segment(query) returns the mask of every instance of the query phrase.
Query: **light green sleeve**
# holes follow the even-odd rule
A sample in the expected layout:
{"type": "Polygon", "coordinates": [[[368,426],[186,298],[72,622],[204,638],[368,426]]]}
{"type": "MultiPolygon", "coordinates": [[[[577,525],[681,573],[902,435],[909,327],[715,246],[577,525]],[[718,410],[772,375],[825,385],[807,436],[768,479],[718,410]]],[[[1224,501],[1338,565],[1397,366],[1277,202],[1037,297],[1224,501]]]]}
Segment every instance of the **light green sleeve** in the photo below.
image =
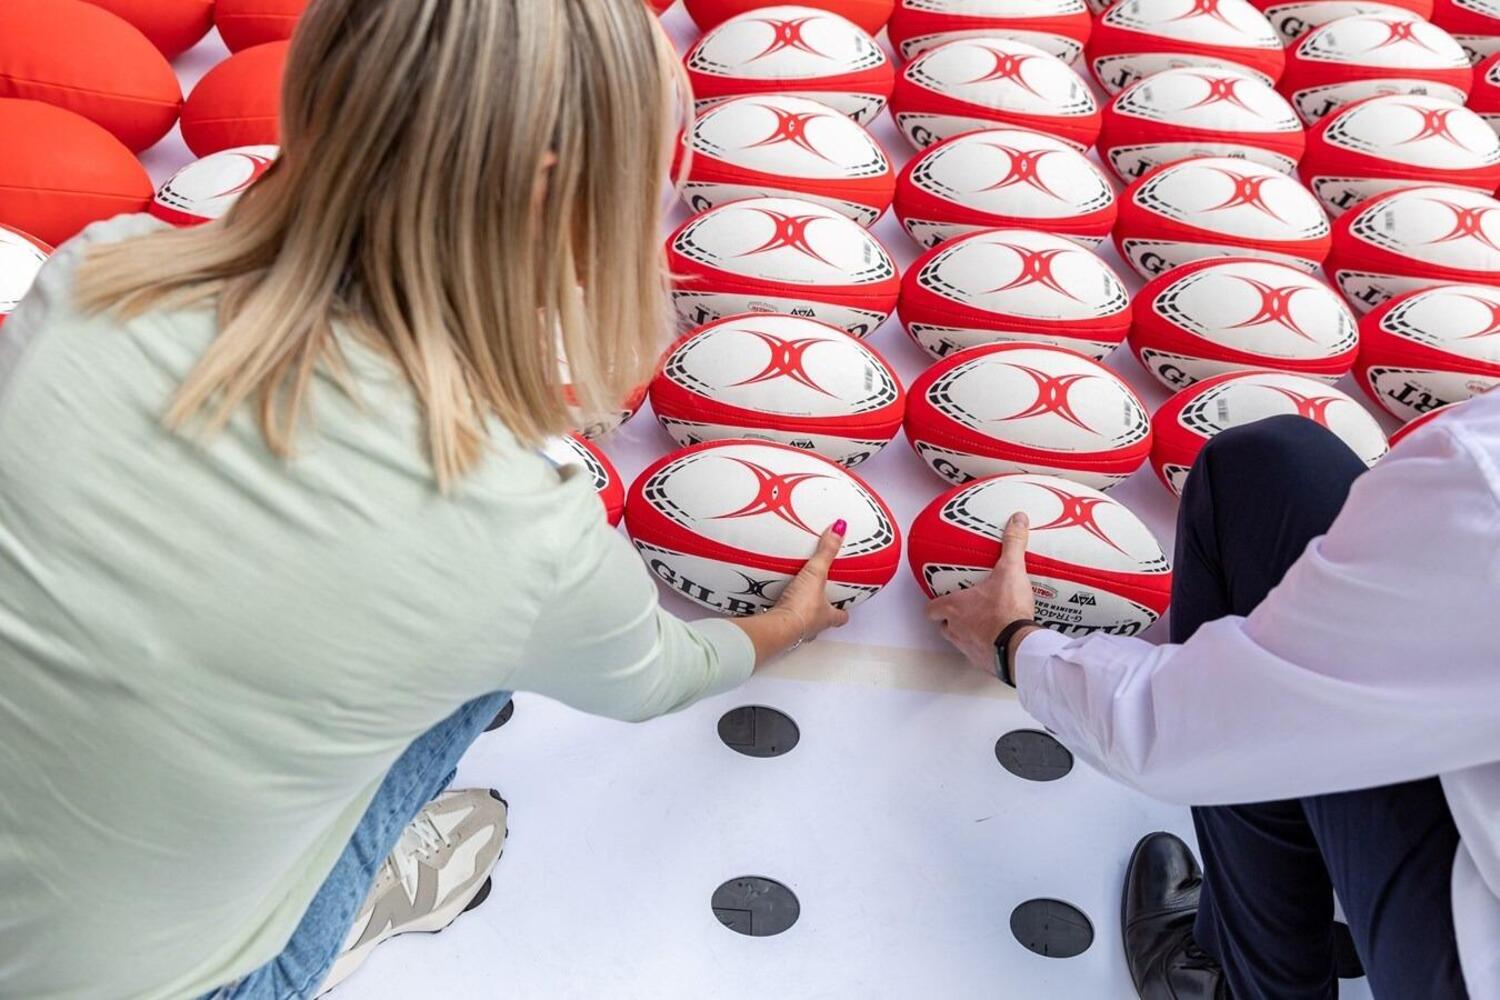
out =
{"type": "Polygon", "coordinates": [[[681,709],[702,698],[734,688],[749,678],[754,666],[754,648],[747,635],[728,621],[710,619],[689,624],[660,608],[656,584],[627,540],[608,525],[591,488],[577,478],[565,484],[554,524],[565,525],[570,536],[558,540],[553,595],[542,608],[513,683],[514,689],[542,694],[589,713],[627,721],[642,721],[681,709]]]}

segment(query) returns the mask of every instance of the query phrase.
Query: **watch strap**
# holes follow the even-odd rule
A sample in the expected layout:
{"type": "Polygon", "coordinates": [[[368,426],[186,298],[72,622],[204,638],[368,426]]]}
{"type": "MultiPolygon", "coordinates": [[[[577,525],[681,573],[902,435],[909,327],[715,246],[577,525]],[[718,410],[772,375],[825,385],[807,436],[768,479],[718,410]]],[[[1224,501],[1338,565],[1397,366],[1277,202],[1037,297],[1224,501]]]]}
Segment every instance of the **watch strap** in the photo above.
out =
{"type": "Polygon", "coordinates": [[[999,680],[1012,688],[1016,688],[1013,667],[1010,661],[1010,642],[1018,632],[1027,627],[1041,627],[1036,621],[1029,619],[1020,619],[1012,622],[1003,629],[995,642],[996,658],[996,674],[999,680]]]}

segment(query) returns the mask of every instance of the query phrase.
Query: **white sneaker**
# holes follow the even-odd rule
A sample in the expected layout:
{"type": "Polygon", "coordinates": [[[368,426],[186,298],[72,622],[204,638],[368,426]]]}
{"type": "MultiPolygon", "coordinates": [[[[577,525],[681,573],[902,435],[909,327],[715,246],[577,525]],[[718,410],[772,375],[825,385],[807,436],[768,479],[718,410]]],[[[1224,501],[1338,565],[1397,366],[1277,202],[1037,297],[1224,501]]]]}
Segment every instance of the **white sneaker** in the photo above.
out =
{"type": "Polygon", "coordinates": [[[493,789],[447,791],[427,805],[404,830],[397,844],[379,870],[370,893],[357,915],[341,952],[317,994],[323,995],[352,974],[378,944],[397,935],[412,932],[437,932],[449,926],[458,916],[482,903],[490,890],[489,874],[502,852],[506,836],[507,805],[493,789]]]}

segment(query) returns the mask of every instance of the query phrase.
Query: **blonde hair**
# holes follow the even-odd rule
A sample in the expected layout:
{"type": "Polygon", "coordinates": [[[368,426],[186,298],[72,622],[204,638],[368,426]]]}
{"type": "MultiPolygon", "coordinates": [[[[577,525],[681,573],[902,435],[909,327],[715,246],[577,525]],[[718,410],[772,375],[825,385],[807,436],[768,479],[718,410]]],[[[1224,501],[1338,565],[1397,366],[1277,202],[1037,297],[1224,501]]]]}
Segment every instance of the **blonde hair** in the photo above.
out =
{"type": "Polygon", "coordinates": [[[313,0],[302,19],[289,54],[281,100],[281,158],[223,219],[200,228],[158,233],[92,250],[79,273],[79,298],[84,308],[131,315],[216,301],[221,330],[172,399],[165,421],[174,430],[199,420],[206,435],[220,430],[240,404],[253,400],[268,447],[287,456],[306,414],[310,384],[319,365],[348,385],[334,327],[341,325],[382,346],[406,375],[423,409],[434,474],[444,489],[482,460],[492,417],[530,444],[576,423],[564,393],[589,415],[614,410],[648,375],[669,325],[659,240],[664,184],[687,89],[672,47],[642,0],[313,0]]]}

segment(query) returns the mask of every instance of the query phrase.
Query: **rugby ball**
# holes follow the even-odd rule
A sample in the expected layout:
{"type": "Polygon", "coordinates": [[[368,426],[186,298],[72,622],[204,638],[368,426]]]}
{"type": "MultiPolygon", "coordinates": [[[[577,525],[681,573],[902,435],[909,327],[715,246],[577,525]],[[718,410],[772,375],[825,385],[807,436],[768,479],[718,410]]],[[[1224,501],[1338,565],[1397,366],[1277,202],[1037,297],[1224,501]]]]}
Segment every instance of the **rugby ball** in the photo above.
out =
{"type": "Polygon", "coordinates": [[[906,232],[924,248],[982,228],[1019,227],[1039,229],[1093,247],[1109,236],[1117,214],[1116,195],[1110,182],[1087,157],[1060,139],[1024,128],[993,128],[964,133],[928,148],[908,162],[896,185],[895,212],[906,232]]]}
{"type": "Polygon", "coordinates": [[[1036,621],[1067,634],[1102,632],[1131,636],[1145,630],[1165,612],[1170,600],[1172,575],[1168,558],[1145,524],[1125,506],[1102,493],[1072,482],[1047,475],[1015,474],[995,477],[950,489],[925,508],[912,523],[908,545],[908,564],[921,590],[932,598],[981,583],[1000,558],[1004,527],[1014,512],[1026,512],[1030,526],[1025,562],[1035,601],[1036,621]]]}
{"type": "Polygon", "coordinates": [[[202,78],[189,96],[183,108],[181,126],[183,141],[196,156],[203,157],[230,148],[278,143],[281,85],[290,42],[274,42],[243,50],[215,66],[202,78]]]}
{"type": "Polygon", "coordinates": [[[1476,64],[1491,55],[1500,52],[1500,0],[1435,0],[1431,19],[1434,24],[1451,34],[1468,55],[1471,62],[1476,64]]]}
{"type": "MultiPolygon", "coordinates": [[[[158,142],[175,125],[183,101],[178,81],[166,57],[131,24],[99,6],[79,0],[8,0],[0,5],[0,97],[43,101],[79,114],[106,129],[132,151],[140,151],[158,142]]],[[[25,139],[12,135],[6,149],[25,139]]]]}
{"type": "Polygon", "coordinates": [[[572,466],[581,467],[593,486],[603,506],[608,523],[612,526],[618,525],[623,517],[625,498],[624,485],[614,465],[600,448],[581,435],[574,433],[554,439],[543,449],[547,458],[559,467],[572,466]]]}
{"type": "Polygon", "coordinates": [[[1123,0],[1110,7],[1096,22],[1085,52],[1088,68],[1100,85],[1110,96],[1155,73],[1178,67],[1240,68],[1274,85],[1282,73],[1284,58],[1281,40],[1264,16],[1245,0],[1123,0]]]}
{"type": "Polygon", "coordinates": [[[21,231],[0,224],[0,326],[15,308],[30,288],[42,266],[52,251],[49,245],[21,231]]]}
{"type": "Polygon", "coordinates": [[[128,22],[144,35],[166,58],[171,59],[192,47],[207,33],[213,22],[214,0],[87,0],[97,6],[103,8],[128,22]]]}
{"type": "Polygon", "coordinates": [[[1003,473],[1025,472],[1055,475],[1102,490],[1119,483],[1143,465],[1151,450],[1150,416],[1143,403],[1120,378],[1097,361],[1073,351],[1039,344],[1003,343],[965,349],[933,365],[912,384],[904,426],[908,443],[925,464],[944,481],[956,484],[1003,473]]]}
{"type": "Polygon", "coordinates": [[[1402,293],[1445,283],[1470,283],[1500,287],[1500,200],[1472,189],[1439,185],[1421,185],[1399,189],[1370,199],[1339,217],[1335,227],[1332,247],[1325,269],[1330,279],[1359,315],[1402,293]]]}
{"type": "Polygon", "coordinates": [[[72,112],[38,101],[0,99],[0,134],[9,138],[0,160],[0,220],[56,247],[93,221],[145,210],[154,192],[145,168],[120,141],[100,126],[72,112]]]}
{"type": "Polygon", "coordinates": [[[1267,19],[1285,43],[1289,44],[1316,27],[1342,17],[1365,14],[1399,14],[1402,9],[1430,20],[1434,0],[1249,0],[1267,19]]]}
{"type": "Polygon", "coordinates": [[[1370,197],[1417,183],[1444,183],[1474,188],[1489,193],[1500,184],[1500,139],[1476,113],[1445,99],[1416,95],[1381,95],[1345,105],[1323,118],[1311,132],[1301,172],[1302,179],[1334,218],[1370,197]]]}
{"type": "Polygon", "coordinates": [[[1372,400],[1401,420],[1409,421],[1430,410],[1483,393],[1500,384],[1500,287],[1448,283],[1407,293],[1385,303],[1361,320],[1359,356],[1355,368],[1356,379],[1372,400]]]}
{"type": "Polygon", "coordinates": [[[1091,358],[1102,359],[1123,340],[1130,324],[1130,295],[1110,266],[1089,250],[1065,238],[1029,229],[992,229],[958,237],[926,252],[910,266],[902,283],[898,314],[910,337],[929,354],[941,358],[967,347],[1010,341],[1067,347],[1091,358]]]}
{"type": "MultiPolygon", "coordinates": [[[[895,0],[803,0],[800,6],[828,11],[842,16],[872,35],[878,33],[890,17],[895,0]]],[[[707,31],[732,17],[757,10],[771,5],[770,0],[684,0],[687,12],[701,30],[707,31]]],[[[663,9],[671,3],[658,1],[663,9]]]]}
{"type": "Polygon", "coordinates": [[[215,21],[222,39],[231,52],[238,52],[258,45],[290,39],[297,23],[310,0],[216,0],[215,21]]]}
{"type": "Polygon", "coordinates": [[[1217,256],[1250,256],[1285,262],[1311,273],[1329,253],[1330,229],[1327,217],[1311,193],[1290,177],[1274,168],[1248,160],[1217,157],[1185,160],[1159,167],[1133,182],[1124,192],[1114,238],[1122,257],[1146,279],[1190,261],[1217,256]]]}
{"type": "Polygon", "coordinates": [[[1077,61],[1090,32],[1092,20],[1084,0],[899,0],[887,29],[889,40],[902,59],[909,60],[938,45],[964,38],[1005,38],[1026,42],[1071,64],[1077,61]]]}
{"type": "Polygon", "coordinates": [[[827,206],[792,198],[760,198],[731,202],[688,218],[666,241],[668,268],[673,277],[673,302],[684,322],[694,327],[746,312],[783,313],[817,319],[863,338],[873,332],[893,311],[900,289],[900,275],[894,260],[878,240],[856,223],[827,206]]]}
{"type": "Polygon", "coordinates": [[[1388,449],[1386,436],[1370,413],[1348,395],[1322,381],[1286,372],[1233,372],[1205,379],[1174,394],[1153,416],[1154,442],[1150,461],[1161,480],[1173,494],[1180,495],[1199,452],[1210,439],[1224,430],[1281,414],[1299,415],[1323,425],[1344,441],[1366,465],[1373,465],[1388,449]]]}
{"type": "Polygon", "coordinates": [[[1469,97],[1468,107],[1480,116],[1496,133],[1500,135],[1500,53],[1488,58],[1475,67],[1473,89],[1469,97]]]}
{"type": "Polygon", "coordinates": [[[702,111],[684,135],[673,174],[680,178],[680,194],[693,211],[701,211],[730,201],[750,197],[788,195],[828,206],[864,226],[871,226],[890,205],[895,187],[895,172],[883,149],[864,128],[826,105],[807,98],[761,95],[730,99],[702,111]],[[680,172],[684,157],[689,169],[684,177],[680,172]]]}
{"type": "Polygon", "coordinates": [[[1084,152],[1092,145],[1099,130],[1099,107],[1087,84],[1065,62],[1029,43],[1003,38],[958,39],[924,52],[908,64],[896,83],[890,106],[898,128],[917,150],[965,132],[996,125],[1025,127],[1057,137],[1084,152]]]}
{"type": "Polygon", "coordinates": [[[811,451],[849,468],[857,465],[881,450],[899,429],[905,408],[905,393],[895,372],[877,352],[835,327],[799,317],[765,314],[748,314],[714,323],[687,334],[668,350],[650,387],[651,407],[664,429],[680,446],[733,438],[761,439],[811,451]]]}
{"type": "Polygon", "coordinates": [[[817,99],[861,123],[869,123],[882,111],[891,95],[895,73],[888,57],[868,32],[835,13],[803,6],[775,6],[754,9],[726,20],[706,33],[683,57],[698,111],[728,98],[750,94],[781,94],[817,99]]]}
{"type": "Polygon", "coordinates": [[[1423,94],[1463,104],[1471,85],[1472,73],[1466,53],[1447,33],[1417,15],[1405,11],[1344,16],[1308,32],[1287,48],[1287,68],[1278,87],[1309,126],[1344,104],[1379,94],[1423,94]]]}
{"type": "Polygon", "coordinates": [[[659,15],[665,13],[677,0],[647,0],[647,4],[653,11],[659,15]]]}
{"type": "Polygon", "coordinates": [[[771,606],[815,551],[821,533],[841,518],[848,525],[842,546],[829,571],[826,593],[831,604],[846,609],[875,595],[894,575],[902,552],[899,528],[884,501],[856,475],[823,457],[785,445],[750,441],[722,441],[692,446],[669,454],[645,469],[632,485],[626,503],[625,526],[648,567],[664,586],[711,610],[739,615],[761,611],[771,606]]]}
{"type": "Polygon", "coordinates": [[[1209,156],[1239,158],[1261,163],[1284,173],[1292,173],[1303,153],[1305,138],[1302,124],[1289,104],[1265,80],[1239,69],[1189,67],[1164,70],[1125,88],[1104,108],[1097,147],[1102,162],[1127,184],[1155,167],[1186,158],[1209,156]]]}
{"type": "Polygon", "coordinates": [[[1275,369],[1332,381],[1350,370],[1359,346],[1358,326],[1350,310],[1332,289],[1304,271],[1285,264],[1250,258],[1217,258],[1185,264],[1151,280],[1134,298],[1130,346],[1145,369],[1172,391],[1229,371],[1275,369]]]}
{"type": "Polygon", "coordinates": [[[198,225],[222,217],[243,194],[269,170],[279,154],[278,146],[262,145],[225,150],[188,164],[169,177],[157,191],[150,209],[152,215],[178,226],[198,225]]]}
{"type": "Polygon", "coordinates": [[[1394,449],[1401,441],[1409,437],[1416,431],[1461,406],[1467,400],[1446,404],[1425,412],[1419,416],[1397,428],[1390,436],[1389,442],[1390,448],[1394,449]]]}

